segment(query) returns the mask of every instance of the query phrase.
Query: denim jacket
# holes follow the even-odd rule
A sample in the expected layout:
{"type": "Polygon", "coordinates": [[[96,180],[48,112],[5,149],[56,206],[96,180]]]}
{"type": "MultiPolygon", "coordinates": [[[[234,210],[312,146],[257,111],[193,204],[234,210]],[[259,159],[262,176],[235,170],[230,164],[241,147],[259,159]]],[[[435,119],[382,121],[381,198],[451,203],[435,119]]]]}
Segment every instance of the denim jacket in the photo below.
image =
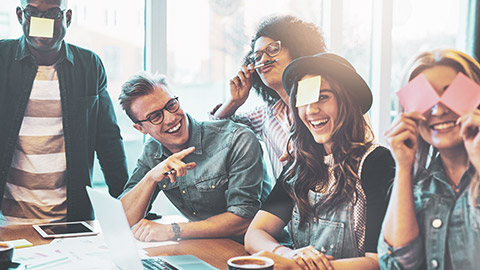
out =
{"type": "MultiPolygon", "coordinates": [[[[118,197],[128,177],[125,155],[122,140],[110,97],[106,89],[107,85],[105,70],[98,56],[90,51],[63,42],[62,55],[55,65],[59,80],[66,154],[67,220],[86,220],[93,219],[93,212],[85,188],[91,185],[94,155],[96,152],[111,195],[118,197]]],[[[10,168],[20,129],[38,67],[26,44],[24,36],[17,40],[0,40],[0,122],[3,126],[0,130],[0,197],[4,194],[7,176],[10,168]]]]}
{"type": "MultiPolygon", "coordinates": [[[[229,120],[198,122],[188,115],[191,129],[190,138],[187,147],[195,146],[195,151],[183,159],[184,163],[196,162],[196,167],[188,171],[185,176],[177,177],[175,182],[171,183],[168,177],[158,183],[151,200],[149,207],[160,191],[164,192],[166,196],[180,212],[193,221],[203,220],[222,213],[230,212],[244,218],[252,218],[258,210],[262,201],[266,198],[272,187],[267,175],[262,157],[262,151],[258,141],[253,133],[242,125],[234,123],[229,120]]],[[[171,152],[154,139],[149,137],[144,147],[143,152],[137,161],[137,165],[125,188],[124,194],[134,187],[150,170],[170,156],[171,152]]]]}
{"type": "Polygon", "coordinates": [[[419,228],[419,236],[406,246],[395,248],[387,244],[382,236],[379,238],[378,253],[381,269],[445,269],[446,252],[448,252],[453,269],[478,269],[480,265],[480,257],[478,253],[480,249],[480,210],[478,199],[476,205],[472,205],[469,185],[474,174],[474,170],[472,166],[463,174],[459,187],[459,193],[456,195],[447,181],[440,158],[437,158],[432,165],[432,172],[429,178],[416,184],[414,188],[414,202],[416,215],[419,228]]]}

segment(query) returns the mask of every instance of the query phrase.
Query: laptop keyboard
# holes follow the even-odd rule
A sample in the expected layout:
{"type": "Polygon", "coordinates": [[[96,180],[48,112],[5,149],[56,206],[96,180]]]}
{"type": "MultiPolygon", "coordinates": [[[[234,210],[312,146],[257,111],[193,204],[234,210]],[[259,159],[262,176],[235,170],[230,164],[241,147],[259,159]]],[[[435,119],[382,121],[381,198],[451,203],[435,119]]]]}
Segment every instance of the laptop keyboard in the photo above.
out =
{"type": "Polygon", "coordinates": [[[180,270],[167,262],[159,258],[149,258],[147,259],[142,259],[142,263],[144,267],[144,269],[153,270],[180,270]]]}

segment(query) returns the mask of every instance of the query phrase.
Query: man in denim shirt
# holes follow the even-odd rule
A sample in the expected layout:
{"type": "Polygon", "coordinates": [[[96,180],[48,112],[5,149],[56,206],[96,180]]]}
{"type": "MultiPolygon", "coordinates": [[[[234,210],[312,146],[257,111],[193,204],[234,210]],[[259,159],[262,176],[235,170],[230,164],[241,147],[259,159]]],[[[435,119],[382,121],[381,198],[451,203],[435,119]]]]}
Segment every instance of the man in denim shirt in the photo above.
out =
{"type": "Polygon", "coordinates": [[[253,217],[271,189],[264,166],[261,147],[253,132],[243,126],[230,121],[198,122],[181,109],[178,100],[170,90],[164,77],[152,77],[146,74],[135,76],[122,86],[122,92],[119,98],[121,106],[134,123],[134,128],[151,136],[146,143],[142,154],[137,162],[137,166],[127,184],[121,198],[130,226],[138,223],[133,230],[135,237],[143,241],[160,241],[170,239],[191,238],[230,237],[240,240],[253,217]],[[143,219],[152,202],[160,191],[164,192],[168,199],[192,222],[168,225],[160,224],[143,219]]]}

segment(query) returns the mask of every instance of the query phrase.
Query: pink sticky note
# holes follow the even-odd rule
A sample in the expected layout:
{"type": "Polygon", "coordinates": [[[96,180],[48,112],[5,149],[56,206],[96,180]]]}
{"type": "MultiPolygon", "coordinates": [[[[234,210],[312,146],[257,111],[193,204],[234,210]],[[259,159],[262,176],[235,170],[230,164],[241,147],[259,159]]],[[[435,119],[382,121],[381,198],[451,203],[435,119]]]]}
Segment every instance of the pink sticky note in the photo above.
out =
{"type": "Polygon", "coordinates": [[[454,80],[442,95],[440,101],[460,116],[465,114],[476,109],[480,103],[480,86],[461,72],[459,72],[454,80]]]}
{"type": "Polygon", "coordinates": [[[420,74],[403,87],[396,93],[402,106],[403,106],[406,112],[410,112],[414,111],[416,112],[423,113],[437,103],[440,99],[437,93],[430,84],[424,75],[420,74]]]}

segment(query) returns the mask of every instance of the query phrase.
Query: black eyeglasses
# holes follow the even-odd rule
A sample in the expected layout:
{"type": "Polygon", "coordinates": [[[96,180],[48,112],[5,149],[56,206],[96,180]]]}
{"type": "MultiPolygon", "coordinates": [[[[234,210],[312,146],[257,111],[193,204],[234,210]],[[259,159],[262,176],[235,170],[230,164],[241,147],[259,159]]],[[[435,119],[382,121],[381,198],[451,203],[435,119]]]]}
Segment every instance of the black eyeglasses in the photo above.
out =
{"type": "Polygon", "coordinates": [[[179,109],[180,105],[179,107],[178,97],[173,97],[175,98],[170,99],[162,109],[154,111],[148,115],[147,115],[146,119],[142,120],[138,120],[133,123],[140,123],[148,121],[154,125],[158,125],[162,123],[164,119],[164,114],[163,110],[166,110],[171,113],[175,113],[179,109]]]}
{"type": "Polygon", "coordinates": [[[250,60],[256,64],[257,64],[261,61],[263,54],[266,53],[269,57],[273,57],[278,55],[281,51],[282,46],[281,45],[281,41],[276,41],[267,45],[267,47],[263,50],[258,51],[254,52],[250,58],[252,59],[250,60]]]}
{"type": "Polygon", "coordinates": [[[57,20],[59,20],[63,18],[65,9],[64,11],[59,8],[53,8],[46,11],[41,11],[36,8],[34,8],[29,6],[22,10],[26,18],[29,19],[32,17],[36,17],[40,18],[42,17],[57,20]]]}

